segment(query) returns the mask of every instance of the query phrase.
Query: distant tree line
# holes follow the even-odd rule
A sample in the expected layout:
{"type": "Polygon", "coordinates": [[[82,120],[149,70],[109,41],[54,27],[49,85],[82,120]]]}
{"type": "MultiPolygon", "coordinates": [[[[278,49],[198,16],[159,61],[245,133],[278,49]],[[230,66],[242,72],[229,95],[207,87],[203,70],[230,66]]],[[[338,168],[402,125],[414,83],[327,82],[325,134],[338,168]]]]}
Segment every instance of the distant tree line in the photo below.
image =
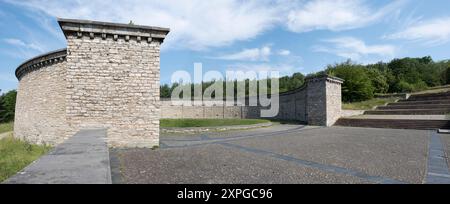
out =
{"type": "MultiPolygon", "coordinates": [[[[13,121],[14,120],[15,108],[17,92],[14,90],[4,93],[1,95],[0,96],[0,123],[13,121]]],[[[1,89],[0,92],[1,94],[1,89]]]]}
{"type": "Polygon", "coordinates": [[[324,73],[344,79],[345,81],[342,88],[343,102],[352,102],[365,100],[373,98],[376,93],[380,94],[389,93],[406,93],[418,91],[431,87],[450,84],[449,72],[450,68],[450,61],[446,61],[434,62],[430,56],[420,58],[410,58],[394,59],[388,63],[380,62],[374,64],[362,65],[353,63],[349,60],[343,63],[328,66],[324,73]]]}
{"type": "MultiPolygon", "coordinates": [[[[203,82],[200,84],[186,84],[183,86],[190,86],[192,98],[194,95],[194,91],[195,87],[201,86],[204,94],[206,89],[216,82],[223,83],[224,90],[223,97],[226,97],[226,87],[230,86],[234,86],[234,95],[236,98],[237,94],[238,83],[245,83],[246,91],[245,95],[248,96],[250,95],[248,87],[250,83],[255,83],[257,92],[259,93],[259,83],[266,83],[268,88],[267,93],[271,93],[271,79],[257,80],[250,80],[248,79],[244,81],[236,81],[238,80],[230,81],[213,81],[203,82]]],[[[279,92],[285,92],[299,88],[304,84],[305,78],[303,74],[299,73],[295,73],[291,76],[284,76],[279,79],[279,92]]],[[[180,86],[180,83],[174,83],[170,86],[166,83],[160,87],[161,93],[160,91],[161,98],[170,98],[173,91],[176,87],[180,86]]],[[[210,94],[215,98],[215,93],[210,94]]]]}
{"type": "MultiPolygon", "coordinates": [[[[326,74],[344,79],[344,83],[342,86],[342,96],[344,102],[354,102],[366,100],[373,98],[375,94],[396,93],[404,93],[418,91],[431,87],[450,84],[450,60],[436,62],[429,56],[420,58],[410,58],[394,59],[388,63],[380,62],[373,64],[363,65],[354,63],[349,60],[345,62],[332,65],[328,65],[324,71],[311,74],[310,75],[317,75],[326,74]]],[[[284,76],[279,79],[279,91],[284,92],[296,89],[302,86],[305,80],[305,75],[299,73],[295,73],[291,76],[284,76]]],[[[175,83],[170,86],[166,84],[161,86],[161,98],[170,98],[172,92],[179,84],[175,83]]],[[[202,86],[203,91],[215,82],[213,81],[200,84],[189,84],[193,95],[195,86],[202,86]]],[[[231,83],[234,83],[235,94],[237,91],[237,81],[231,82],[222,82],[225,87],[231,83]]],[[[269,86],[268,91],[270,93],[270,79],[255,81],[258,83],[268,83],[269,86]]],[[[246,90],[249,86],[249,83],[255,82],[254,80],[245,80],[246,90]]],[[[248,90],[245,94],[248,95],[248,90]]]]}

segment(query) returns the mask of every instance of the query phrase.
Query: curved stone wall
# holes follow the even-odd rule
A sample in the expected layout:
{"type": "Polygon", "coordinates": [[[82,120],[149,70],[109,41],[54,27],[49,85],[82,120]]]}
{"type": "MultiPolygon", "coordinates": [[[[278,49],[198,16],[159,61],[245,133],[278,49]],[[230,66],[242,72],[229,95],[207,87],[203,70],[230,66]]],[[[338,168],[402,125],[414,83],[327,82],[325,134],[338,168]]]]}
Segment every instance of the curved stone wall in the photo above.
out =
{"type": "Polygon", "coordinates": [[[59,50],[30,59],[17,68],[16,75],[19,80],[18,94],[16,103],[15,136],[31,142],[40,144],[44,143],[54,145],[59,144],[80,130],[85,129],[107,129],[107,142],[109,146],[120,147],[151,147],[159,145],[159,127],[160,105],[159,100],[160,46],[170,30],[165,28],[82,20],[66,19],[57,19],[67,41],[67,49],[59,50]]]}
{"type": "Polygon", "coordinates": [[[23,63],[16,71],[16,75],[19,81],[14,128],[15,136],[33,143],[41,144],[44,143],[53,145],[64,141],[71,133],[66,124],[65,113],[65,97],[64,93],[66,86],[65,76],[66,74],[66,49],[59,50],[36,57],[23,63]]]}
{"type": "MultiPolygon", "coordinates": [[[[288,120],[299,121],[307,123],[311,125],[316,125],[331,126],[341,115],[341,88],[342,80],[331,76],[319,76],[306,79],[305,85],[295,90],[289,92],[283,93],[279,95],[279,113],[274,117],[268,119],[288,120]]],[[[248,119],[261,118],[261,107],[251,106],[226,106],[219,103],[215,102],[216,106],[194,105],[199,103],[192,103],[192,106],[173,105],[171,101],[167,99],[162,101],[161,108],[161,118],[167,118],[171,119],[180,118],[204,118],[208,119],[221,118],[227,119],[238,118],[248,119]]],[[[204,104],[212,104],[207,101],[204,101],[204,104]]]]}

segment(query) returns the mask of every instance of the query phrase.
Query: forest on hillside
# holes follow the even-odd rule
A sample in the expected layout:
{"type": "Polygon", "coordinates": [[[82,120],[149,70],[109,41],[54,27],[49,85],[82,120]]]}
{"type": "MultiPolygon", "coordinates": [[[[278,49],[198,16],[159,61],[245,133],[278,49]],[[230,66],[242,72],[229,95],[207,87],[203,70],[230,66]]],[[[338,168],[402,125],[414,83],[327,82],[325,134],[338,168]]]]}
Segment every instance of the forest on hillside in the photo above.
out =
{"type": "MultiPolygon", "coordinates": [[[[326,74],[344,79],[344,83],[342,87],[343,102],[354,102],[366,100],[373,98],[375,94],[398,93],[405,93],[419,91],[431,87],[450,84],[450,60],[447,60],[435,62],[430,56],[420,58],[410,58],[394,59],[389,62],[380,62],[373,64],[364,65],[355,63],[349,60],[345,62],[327,66],[325,70],[309,75],[315,75],[326,74]]],[[[284,92],[296,89],[302,86],[305,80],[305,76],[301,73],[295,73],[291,76],[284,76],[279,79],[279,92],[284,92]]],[[[171,94],[175,87],[180,86],[177,82],[170,86],[166,84],[161,86],[161,98],[170,98],[171,94]]],[[[201,86],[204,91],[215,82],[211,81],[200,84],[188,84],[193,91],[195,86],[201,86]]],[[[248,89],[250,83],[268,83],[270,93],[270,79],[257,81],[247,80],[243,81],[248,89]]],[[[230,82],[222,82],[225,87],[233,83],[236,94],[237,81],[230,82]]],[[[249,94],[247,89],[246,95],[249,94]]],[[[224,97],[227,94],[223,93],[224,97]]]]}

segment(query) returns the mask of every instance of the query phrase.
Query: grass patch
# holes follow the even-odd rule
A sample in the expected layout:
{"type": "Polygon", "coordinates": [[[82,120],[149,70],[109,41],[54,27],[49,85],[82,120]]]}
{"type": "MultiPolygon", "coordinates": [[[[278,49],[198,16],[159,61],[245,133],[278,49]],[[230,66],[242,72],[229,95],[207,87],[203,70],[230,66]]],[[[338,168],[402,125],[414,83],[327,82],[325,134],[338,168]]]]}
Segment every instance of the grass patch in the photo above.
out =
{"type": "Polygon", "coordinates": [[[16,139],[12,135],[7,137],[0,140],[0,182],[4,181],[9,177],[15,174],[21,170],[32,162],[37,159],[42,155],[46,153],[50,150],[50,146],[45,146],[35,145],[16,139]]]}
{"type": "Polygon", "coordinates": [[[0,134],[3,133],[13,131],[13,126],[14,126],[13,122],[8,122],[10,123],[0,123],[0,134]]]}
{"type": "Polygon", "coordinates": [[[342,107],[343,109],[348,110],[369,110],[376,106],[384,105],[385,104],[394,102],[400,98],[393,97],[391,98],[375,98],[368,100],[359,102],[349,103],[344,103],[342,107]]]}
{"type": "Polygon", "coordinates": [[[208,127],[223,126],[244,125],[248,125],[271,122],[269,120],[257,119],[161,119],[160,122],[160,127],[166,128],[175,127],[183,128],[184,127],[208,127]]]}
{"type": "Polygon", "coordinates": [[[298,125],[305,125],[306,123],[301,121],[295,120],[286,120],[274,119],[269,120],[273,123],[271,124],[283,124],[298,125]]]}

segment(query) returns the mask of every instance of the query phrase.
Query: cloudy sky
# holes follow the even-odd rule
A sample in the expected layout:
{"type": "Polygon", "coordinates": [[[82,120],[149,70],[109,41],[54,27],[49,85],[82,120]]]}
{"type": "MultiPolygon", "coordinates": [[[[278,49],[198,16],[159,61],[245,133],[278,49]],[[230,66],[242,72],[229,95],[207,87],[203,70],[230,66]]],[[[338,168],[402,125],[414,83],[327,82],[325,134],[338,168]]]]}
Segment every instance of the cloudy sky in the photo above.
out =
{"type": "Polygon", "coordinates": [[[7,90],[16,88],[17,80],[14,76],[15,68],[25,60],[39,54],[65,47],[65,39],[54,17],[72,18],[127,23],[131,20],[136,24],[168,27],[172,30],[162,47],[161,62],[161,83],[168,83],[173,72],[177,70],[192,71],[194,62],[202,62],[204,71],[211,70],[279,70],[282,76],[296,72],[309,73],[321,70],[328,64],[344,61],[349,58],[360,63],[370,63],[400,57],[418,57],[430,55],[436,60],[450,59],[450,0],[378,0],[374,1],[364,0],[245,0],[124,0],[0,0],[0,89],[7,90]]]}

